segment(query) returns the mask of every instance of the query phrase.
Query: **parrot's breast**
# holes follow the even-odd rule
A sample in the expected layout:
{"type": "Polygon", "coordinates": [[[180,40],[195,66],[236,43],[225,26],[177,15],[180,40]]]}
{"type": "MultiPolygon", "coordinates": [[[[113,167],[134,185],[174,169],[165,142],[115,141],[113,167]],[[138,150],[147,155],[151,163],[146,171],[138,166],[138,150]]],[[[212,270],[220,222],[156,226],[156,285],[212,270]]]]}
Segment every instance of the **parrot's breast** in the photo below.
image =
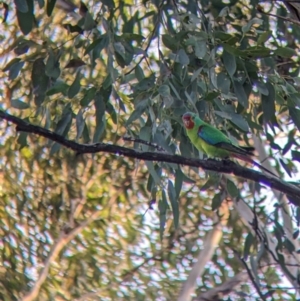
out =
{"type": "Polygon", "coordinates": [[[202,147],[201,142],[197,134],[194,130],[187,130],[187,135],[194,146],[203,153],[205,153],[204,149],[202,147]]]}

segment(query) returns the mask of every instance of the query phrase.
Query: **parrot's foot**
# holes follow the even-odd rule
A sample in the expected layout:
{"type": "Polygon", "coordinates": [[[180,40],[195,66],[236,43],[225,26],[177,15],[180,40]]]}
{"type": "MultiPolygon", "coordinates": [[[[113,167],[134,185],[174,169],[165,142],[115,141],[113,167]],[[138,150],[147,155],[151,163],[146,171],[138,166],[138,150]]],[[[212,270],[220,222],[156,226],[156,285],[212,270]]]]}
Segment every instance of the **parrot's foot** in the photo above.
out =
{"type": "Polygon", "coordinates": [[[229,166],[235,164],[233,161],[231,161],[229,157],[225,157],[227,158],[223,158],[222,161],[223,164],[229,166]]]}
{"type": "Polygon", "coordinates": [[[212,158],[217,161],[222,161],[224,159],[217,157],[212,158]]]}
{"type": "Polygon", "coordinates": [[[204,159],[207,160],[221,161],[222,161],[222,158],[216,157],[208,156],[204,159]]]}

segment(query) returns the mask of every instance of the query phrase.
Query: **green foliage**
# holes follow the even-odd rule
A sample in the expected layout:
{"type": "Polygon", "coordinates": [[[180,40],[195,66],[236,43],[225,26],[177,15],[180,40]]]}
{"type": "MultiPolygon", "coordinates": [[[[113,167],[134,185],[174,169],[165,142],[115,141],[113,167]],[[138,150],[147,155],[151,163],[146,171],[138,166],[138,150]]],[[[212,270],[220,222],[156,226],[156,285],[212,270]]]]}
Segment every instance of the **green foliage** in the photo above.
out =
{"type": "MultiPolygon", "coordinates": [[[[168,154],[180,154],[186,157],[200,157],[187,138],[180,117],[187,111],[197,112],[204,119],[228,134],[230,138],[248,146],[253,144],[252,134],[261,137],[273,165],[282,177],[284,173],[294,176],[300,159],[298,132],[300,128],[300,107],[298,47],[300,38],[299,27],[279,19],[274,24],[267,15],[257,12],[257,0],[224,2],[220,0],[182,1],[93,1],[67,11],[56,1],[15,0],[15,4],[9,4],[8,10],[16,13],[3,24],[2,43],[1,108],[31,123],[40,125],[62,136],[80,143],[109,143],[124,145],[123,135],[148,141],[149,145],[126,142],[126,146],[142,151],[159,151],[151,144],[157,144],[168,154]]],[[[289,238],[276,206],[265,206],[265,194],[261,193],[261,185],[251,185],[243,179],[230,179],[222,175],[166,163],[142,162],[103,153],[90,155],[75,154],[57,144],[28,133],[16,133],[13,127],[1,120],[0,125],[0,183],[1,215],[0,224],[1,246],[0,299],[11,301],[22,298],[32,287],[59,237],[68,233],[95,213],[99,216],[67,244],[54,261],[36,300],[74,300],[90,293],[104,300],[175,300],[204,239],[215,224],[214,211],[219,212],[227,199],[247,202],[269,229],[273,229],[272,237],[277,239],[278,265],[265,266],[266,246],[256,244],[257,238],[241,220],[236,211],[232,210],[223,230],[224,243],[220,243],[210,265],[206,265],[195,294],[218,285],[243,269],[238,259],[233,257],[229,250],[235,249],[242,254],[258,285],[264,290],[271,285],[278,284],[276,294],[281,298],[292,300],[294,292],[280,287],[281,271],[289,270],[281,253],[297,251],[291,237],[297,239],[300,231],[296,229],[289,238]]],[[[253,286],[249,281],[238,294],[253,296],[253,286]]],[[[267,4],[279,14],[286,14],[285,8],[274,1],[267,4]]],[[[299,208],[293,208],[293,222],[299,227],[299,208]]],[[[233,292],[228,298],[238,298],[233,292]]]]}

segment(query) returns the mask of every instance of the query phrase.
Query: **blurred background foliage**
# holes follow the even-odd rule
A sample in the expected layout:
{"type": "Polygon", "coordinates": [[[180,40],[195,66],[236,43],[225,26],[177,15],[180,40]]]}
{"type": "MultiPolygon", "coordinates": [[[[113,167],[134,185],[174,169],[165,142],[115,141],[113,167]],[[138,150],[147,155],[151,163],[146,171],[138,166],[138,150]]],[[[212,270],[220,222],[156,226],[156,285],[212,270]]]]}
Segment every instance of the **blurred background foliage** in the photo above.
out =
{"type": "MultiPolygon", "coordinates": [[[[297,171],[300,119],[299,64],[298,50],[300,35],[299,25],[269,15],[290,16],[283,2],[250,0],[152,1],[90,1],[86,2],[17,0],[1,6],[0,87],[1,109],[81,143],[105,142],[146,150],[159,151],[153,147],[125,141],[121,137],[139,138],[159,145],[168,153],[192,157],[199,156],[186,137],[180,117],[185,111],[193,111],[228,134],[232,138],[252,146],[254,134],[265,147],[263,155],[283,179],[297,179],[297,171]]],[[[52,260],[49,270],[38,291],[36,300],[175,300],[207,235],[214,228],[214,213],[225,199],[231,209],[231,197],[246,201],[276,239],[279,253],[295,253],[295,242],[286,243],[284,223],[278,212],[280,200],[260,185],[210,172],[164,163],[142,162],[107,154],[77,155],[55,143],[28,133],[16,133],[15,128],[1,120],[0,157],[0,213],[0,299],[9,301],[24,298],[36,284],[40,274],[58,242],[63,241],[61,252],[52,260]],[[65,236],[81,225],[85,226],[70,241],[64,242],[65,236]]],[[[234,251],[244,256],[263,291],[269,293],[268,300],[295,300],[295,292],[288,281],[282,281],[282,272],[278,265],[262,263],[263,251],[237,212],[232,209],[220,243],[198,280],[195,296],[220,284],[244,269],[234,251]]],[[[250,280],[223,300],[259,300],[250,280]]],[[[295,231],[293,239],[297,240],[300,217],[299,208],[292,208],[289,218],[295,231]]]]}

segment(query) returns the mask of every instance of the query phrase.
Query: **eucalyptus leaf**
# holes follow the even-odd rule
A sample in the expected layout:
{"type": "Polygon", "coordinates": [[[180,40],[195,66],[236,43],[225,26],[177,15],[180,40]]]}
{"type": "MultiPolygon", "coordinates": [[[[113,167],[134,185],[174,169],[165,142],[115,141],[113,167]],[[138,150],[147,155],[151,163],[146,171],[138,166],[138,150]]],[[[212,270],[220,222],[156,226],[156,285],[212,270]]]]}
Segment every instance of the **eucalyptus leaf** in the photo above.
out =
{"type": "Polygon", "coordinates": [[[61,119],[57,122],[55,130],[56,133],[65,137],[68,131],[71,124],[72,118],[72,112],[69,105],[68,105],[64,108],[61,119]]]}
{"type": "Polygon", "coordinates": [[[208,179],[200,189],[200,191],[205,191],[212,187],[216,187],[216,186],[219,181],[218,181],[219,179],[213,176],[210,176],[208,179]]]}
{"type": "Polygon", "coordinates": [[[85,14],[84,19],[84,24],[83,26],[84,30],[92,30],[96,25],[96,24],[90,12],[87,11],[85,14]]]}
{"type": "Polygon", "coordinates": [[[184,65],[188,65],[190,61],[188,56],[184,50],[182,49],[181,48],[178,52],[177,57],[178,55],[178,60],[177,60],[180,64],[184,65]]]}
{"type": "Polygon", "coordinates": [[[103,97],[103,95],[98,93],[99,94],[96,94],[94,103],[96,112],[96,127],[93,139],[94,144],[95,143],[99,141],[101,136],[103,133],[106,125],[105,118],[105,112],[106,106],[103,97]]]}
{"type": "Polygon", "coordinates": [[[87,107],[92,100],[93,100],[96,93],[96,88],[94,87],[92,87],[86,91],[84,97],[81,99],[80,104],[81,106],[86,107],[87,107]]]}
{"type": "Polygon", "coordinates": [[[45,74],[50,77],[57,79],[59,77],[60,73],[60,69],[59,58],[54,52],[52,49],[50,49],[48,54],[48,58],[46,64],[45,70],[45,74]]]}
{"type": "Polygon", "coordinates": [[[262,107],[264,115],[264,120],[267,124],[275,119],[275,92],[274,88],[272,84],[268,82],[266,85],[267,88],[269,92],[268,95],[262,95],[261,100],[262,98],[262,107]]]}
{"type": "Polygon", "coordinates": [[[247,108],[249,104],[248,103],[248,99],[247,94],[246,94],[242,84],[238,81],[234,80],[233,83],[234,90],[237,97],[238,101],[243,107],[247,108]]]}
{"type": "Polygon", "coordinates": [[[255,282],[257,287],[260,287],[260,282],[258,273],[258,269],[257,268],[258,264],[257,259],[253,256],[251,254],[250,259],[250,265],[253,273],[254,279],[255,277],[255,282]]]}
{"type": "Polygon", "coordinates": [[[207,52],[207,45],[205,40],[198,40],[195,44],[195,53],[197,57],[201,59],[204,58],[207,52]]]}
{"type": "Polygon", "coordinates": [[[108,39],[106,34],[103,34],[98,38],[93,41],[85,50],[84,55],[88,54],[89,53],[95,49],[97,49],[97,54],[99,55],[102,49],[106,46],[108,39]]]}
{"type": "Polygon", "coordinates": [[[162,41],[165,46],[170,49],[174,51],[175,50],[177,49],[178,45],[178,41],[174,38],[168,34],[163,34],[162,37],[162,41]]]}
{"type": "Polygon", "coordinates": [[[217,78],[216,72],[214,67],[213,67],[209,69],[211,70],[209,72],[210,76],[210,79],[213,86],[217,89],[218,89],[217,78]]]}
{"type": "Polygon", "coordinates": [[[264,83],[260,81],[259,81],[255,83],[260,93],[266,96],[270,95],[269,94],[269,91],[267,85],[264,83]]]}
{"type": "Polygon", "coordinates": [[[227,112],[215,111],[215,114],[226,119],[230,121],[234,124],[240,129],[245,132],[248,132],[249,130],[249,126],[247,122],[244,118],[244,117],[238,114],[230,112],[227,112]]]}
{"type": "Polygon", "coordinates": [[[224,73],[222,72],[217,75],[217,84],[219,91],[220,89],[222,93],[227,94],[229,93],[231,84],[230,78],[224,73]]]}
{"type": "Polygon", "coordinates": [[[10,67],[9,70],[9,78],[10,80],[14,80],[19,74],[21,70],[24,65],[24,62],[22,61],[18,62],[17,62],[10,67]]]}
{"type": "Polygon", "coordinates": [[[21,60],[20,58],[15,58],[13,59],[6,64],[2,71],[4,72],[9,71],[12,66],[22,61],[21,60]]]}
{"type": "Polygon", "coordinates": [[[212,201],[212,210],[214,211],[218,209],[221,205],[223,201],[222,196],[222,194],[220,193],[216,193],[213,198],[212,201]]]}
{"type": "Polygon", "coordinates": [[[22,0],[14,0],[14,2],[16,6],[17,10],[23,13],[27,13],[29,9],[27,2],[28,1],[22,0]]]}
{"type": "Polygon", "coordinates": [[[154,166],[153,162],[149,161],[145,161],[145,163],[151,176],[154,181],[156,185],[159,185],[161,181],[161,177],[157,172],[154,167],[154,166]]]}
{"type": "Polygon", "coordinates": [[[257,42],[258,45],[262,45],[263,44],[267,41],[269,40],[269,39],[272,35],[272,31],[268,30],[269,31],[266,31],[259,35],[257,42]]]}
{"type": "Polygon", "coordinates": [[[293,160],[295,160],[299,162],[300,162],[300,152],[296,151],[297,150],[292,150],[291,152],[293,160]]]}
{"type": "Polygon", "coordinates": [[[59,93],[67,94],[65,93],[68,91],[69,87],[69,85],[63,82],[59,81],[54,85],[54,86],[47,90],[46,95],[49,96],[59,93]]]}
{"type": "Polygon", "coordinates": [[[183,177],[184,175],[180,168],[179,167],[176,171],[175,176],[175,187],[176,197],[178,198],[180,194],[182,187],[183,181],[183,177]]]}
{"type": "Polygon", "coordinates": [[[68,91],[68,97],[71,98],[72,98],[77,95],[81,88],[80,84],[81,76],[80,72],[79,71],[76,75],[76,76],[73,82],[68,91]]]}
{"type": "Polygon", "coordinates": [[[243,255],[245,261],[247,261],[248,257],[250,253],[250,250],[254,243],[254,237],[252,233],[250,231],[247,236],[245,240],[243,255]]]}
{"type": "Polygon", "coordinates": [[[202,67],[198,69],[193,73],[193,74],[191,78],[192,83],[200,74],[203,69],[202,67]]]}
{"type": "Polygon", "coordinates": [[[46,75],[45,70],[45,64],[43,58],[38,58],[33,62],[31,76],[32,84],[36,98],[36,105],[41,105],[44,100],[46,93],[48,87],[50,83],[50,78],[46,75]]]}
{"type": "Polygon", "coordinates": [[[299,232],[299,229],[297,229],[297,230],[293,232],[293,239],[297,240],[296,239],[298,238],[300,230],[299,232]]]}
{"type": "Polygon", "coordinates": [[[132,122],[141,117],[144,112],[145,112],[146,108],[147,107],[140,106],[136,108],[132,113],[126,122],[126,126],[129,126],[132,122]]]}
{"type": "Polygon", "coordinates": [[[247,24],[242,27],[242,31],[243,33],[247,33],[251,28],[254,24],[262,25],[263,24],[263,20],[258,18],[254,18],[250,20],[247,24]]]}
{"type": "Polygon", "coordinates": [[[179,207],[178,198],[177,198],[175,189],[172,181],[169,180],[168,183],[168,194],[172,209],[173,214],[174,222],[175,229],[177,229],[179,225],[179,207]]]}
{"type": "Polygon", "coordinates": [[[22,109],[21,110],[29,108],[29,105],[28,104],[24,102],[19,100],[20,99],[11,99],[11,106],[18,109],[22,109]]]}
{"type": "Polygon", "coordinates": [[[30,33],[33,27],[34,19],[33,9],[34,5],[33,4],[33,0],[26,0],[20,1],[22,0],[16,0],[17,4],[17,9],[16,13],[19,26],[23,34],[26,35],[30,33]],[[19,4],[22,2],[22,5],[19,4]]]}
{"type": "Polygon", "coordinates": [[[158,89],[158,91],[161,96],[165,96],[166,97],[170,95],[170,89],[168,85],[161,85],[158,89]]]}
{"type": "Polygon", "coordinates": [[[168,205],[165,191],[163,189],[162,194],[162,199],[159,200],[159,204],[158,205],[159,209],[159,213],[160,231],[160,237],[161,241],[163,239],[163,235],[165,228],[168,205]]]}
{"type": "Polygon", "coordinates": [[[287,47],[279,47],[281,48],[277,48],[274,52],[274,54],[279,56],[289,58],[295,55],[296,55],[296,53],[294,49],[287,47]]]}
{"type": "Polygon", "coordinates": [[[28,133],[22,132],[20,132],[18,136],[17,142],[19,145],[19,150],[23,149],[23,148],[28,146],[28,140],[27,142],[28,133]]]}
{"type": "Polygon", "coordinates": [[[48,0],[47,3],[46,12],[47,10],[47,16],[51,16],[52,13],[56,3],[56,0],[48,0]]]}
{"type": "Polygon", "coordinates": [[[84,130],[85,124],[84,118],[83,117],[83,113],[82,109],[80,109],[77,114],[76,117],[76,131],[77,129],[76,140],[77,140],[81,137],[84,130]]]}
{"type": "Polygon", "coordinates": [[[225,50],[224,49],[222,57],[225,67],[227,71],[231,78],[233,76],[236,71],[236,61],[235,56],[225,50]]]}
{"type": "Polygon", "coordinates": [[[135,68],[135,74],[136,78],[140,81],[144,79],[145,77],[143,70],[138,64],[135,68]]]}

